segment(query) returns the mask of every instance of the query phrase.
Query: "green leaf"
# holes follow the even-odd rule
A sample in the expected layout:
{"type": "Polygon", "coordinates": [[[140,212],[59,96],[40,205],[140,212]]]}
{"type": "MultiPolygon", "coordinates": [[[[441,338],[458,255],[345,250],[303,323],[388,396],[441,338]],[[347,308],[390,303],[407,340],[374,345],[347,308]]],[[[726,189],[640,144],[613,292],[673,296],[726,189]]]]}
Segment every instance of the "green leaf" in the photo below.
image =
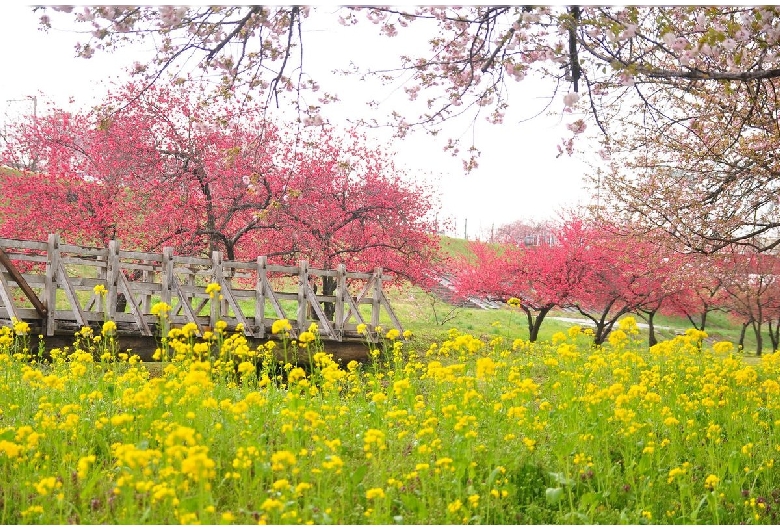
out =
{"type": "Polygon", "coordinates": [[[565,486],[572,486],[576,483],[571,479],[566,477],[565,473],[559,472],[549,472],[549,474],[557,484],[565,486]]]}
{"type": "Polygon", "coordinates": [[[547,488],[545,493],[546,499],[548,504],[554,505],[559,503],[563,495],[563,488],[558,487],[556,488],[547,488]]]}
{"type": "Polygon", "coordinates": [[[360,484],[366,474],[367,470],[367,465],[363,464],[354,471],[351,476],[352,480],[352,484],[356,486],[356,485],[360,484]]]}

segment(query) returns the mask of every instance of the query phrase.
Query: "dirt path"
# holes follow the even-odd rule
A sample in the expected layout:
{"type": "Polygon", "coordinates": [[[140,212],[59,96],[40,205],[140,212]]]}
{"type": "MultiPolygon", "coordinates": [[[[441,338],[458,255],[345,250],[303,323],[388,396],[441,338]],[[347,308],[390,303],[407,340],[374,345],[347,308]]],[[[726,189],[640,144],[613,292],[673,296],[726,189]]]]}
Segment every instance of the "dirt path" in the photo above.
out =
{"type": "MultiPolygon", "coordinates": [[[[549,316],[547,318],[555,320],[562,321],[589,327],[595,327],[591,320],[585,318],[563,317],[549,316]]],[[[679,329],[666,326],[655,325],[654,328],[658,330],[667,330],[679,333],[684,333],[684,330],[679,329]]],[[[647,329],[650,327],[646,323],[637,321],[637,327],[641,329],[647,329]]]]}

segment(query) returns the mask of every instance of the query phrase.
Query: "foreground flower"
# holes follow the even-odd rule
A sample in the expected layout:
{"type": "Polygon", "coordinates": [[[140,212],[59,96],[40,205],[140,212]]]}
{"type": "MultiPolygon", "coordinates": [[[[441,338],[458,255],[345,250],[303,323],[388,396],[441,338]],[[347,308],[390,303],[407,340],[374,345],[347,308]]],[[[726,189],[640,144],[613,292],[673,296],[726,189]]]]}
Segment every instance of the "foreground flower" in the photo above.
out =
{"type": "Polygon", "coordinates": [[[289,319],[281,319],[275,321],[272,325],[272,330],[271,330],[273,334],[279,334],[283,332],[287,332],[292,330],[292,327],[288,320],[289,319]]]}
{"type": "Polygon", "coordinates": [[[109,337],[116,334],[117,327],[115,322],[109,320],[104,323],[102,329],[102,335],[109,337]]]}

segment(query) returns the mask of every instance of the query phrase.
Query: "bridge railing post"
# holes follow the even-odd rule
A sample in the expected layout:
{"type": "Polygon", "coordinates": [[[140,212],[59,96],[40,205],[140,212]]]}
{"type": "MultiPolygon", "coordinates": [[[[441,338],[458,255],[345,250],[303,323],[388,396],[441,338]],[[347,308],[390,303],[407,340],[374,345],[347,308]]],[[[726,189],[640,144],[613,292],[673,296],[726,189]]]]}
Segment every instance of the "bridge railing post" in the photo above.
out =
{"type": "Polygon", "coordinates": [[[257,256],[257,278],[255,290],[255,337],[260,338],[264,338],[265,334],[265,319],[264,315],[265,311],[265,286],[267,275],[267,256],[257,256]]]}
{"type": "Polygon", "coordinates": [[[374,269],[374,292],[372,298],[372,314],[371,321],[372,333],[374,333],[380,322],[380,309],[381,299],[383,292],[382,278],[383,274],[383,270],[380,266],[374,269]]]}
{"type": "Polygon", "coordinates": [[[45,279],[44,296],[47,307],[46,330],[46,336],[54,336],[56,320],[55,319],[57,295],[57,272],[59,265],[60,258],[59,243],[59,237],[57,233],[49,235],[48,239],[47,250],[46,277],[45,279]]]}
{"type": "MultiPolygon", "coordinates": [[[[212,281],[220,286],[224,283],[222,261],[222,255],[220,251],[212,251],[212,281]]],[[[212,330],[216,329],[216,323],[221,317],[221,312],[223,309],[222,301],[218,293],[212,293],[212,297],[210,300],[210,326],[212,330]]]]}
{"type": "Polygon", "coordinates": [[[172,307],[172,296],[171,291],[173,283],[173,272],[174,268],[173,251],[173,247],[164,247],[162,252],[161,275],[161,290],[160,297],[162,302],[172,307]]]}
{"type": "Polygon", "coordinates": [[[298,333],[306,331],[307,305],[306,289],[308,288],[308,264],[306,260],[301,260],[299,263],[299,286],[297,300],[298,304],[297,313],[297,319],[298,333]]]}
{"type": "Polygon", "coordinates": [[[109,241],[106,272],[107,294],[107,302],[106,315],[109,320],[115,320],[117,311],[118,285],[118,277],[120,272],[119,259],[119,242],[116,240],[109,241]]]}
{"type": "Polygon", "coordinates": [[[343,337],[344,326],[345,304],[345,297],[349,296],[346,283],[346,266],[343,264],[338,264],[336,271],[337,271],[335,296],[336,296],[334,311],[334,329],[343,337]]]}

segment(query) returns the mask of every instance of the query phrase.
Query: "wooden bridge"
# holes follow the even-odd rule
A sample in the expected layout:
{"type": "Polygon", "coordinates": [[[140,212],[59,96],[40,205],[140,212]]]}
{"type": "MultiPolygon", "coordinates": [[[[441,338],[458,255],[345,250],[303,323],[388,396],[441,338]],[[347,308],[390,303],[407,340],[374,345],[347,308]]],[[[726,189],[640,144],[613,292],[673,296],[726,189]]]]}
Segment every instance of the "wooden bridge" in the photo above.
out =
{"type": "Polygon", "coordinates": [[[224,260],[220,252],[213,252],[211,259],[174,255],[172,248],[164,248],[162,254],[121,250],[118,241],[110,241],[107,249],[63,244],[54,233],[44,242],[0,238],[0,324],[9,325],[15,319],[29,323],[34,337],[42,335],[48,347],[57,338],[68,340],[83,326],[98,328],[107,320],[115,321],[121,348],[131,347],[137,352],[140,344],[153,344],[159,319],[152,311],[155,303],[163,302],[171,306],[167,319],[173,327],[195,322],[199,334],[214,328],[219,320],[226,322],[228,331],[234,331],[240,323],[246,336],[258,342],[272,338],[270,330],[274,320],[288,319],[296,335],[316,322],[321,338],[328,343],[358,343],[365,352],[365,341],[378,342],[383,336],[374,331],[379,325],[404,331],[383,291],[383,282],[392,279],[379,268],[370,273],[347,272],[343,264],[332,270],[311,269],[305,260],[294,266],[271,265],[263,255],[251,262],[224,260]],[[206,293],[207,284],[217,284],[219,288],[214,297],[206,293]],[[366,325],[368,335],[357,333],[357,326],[366,325]]]}

